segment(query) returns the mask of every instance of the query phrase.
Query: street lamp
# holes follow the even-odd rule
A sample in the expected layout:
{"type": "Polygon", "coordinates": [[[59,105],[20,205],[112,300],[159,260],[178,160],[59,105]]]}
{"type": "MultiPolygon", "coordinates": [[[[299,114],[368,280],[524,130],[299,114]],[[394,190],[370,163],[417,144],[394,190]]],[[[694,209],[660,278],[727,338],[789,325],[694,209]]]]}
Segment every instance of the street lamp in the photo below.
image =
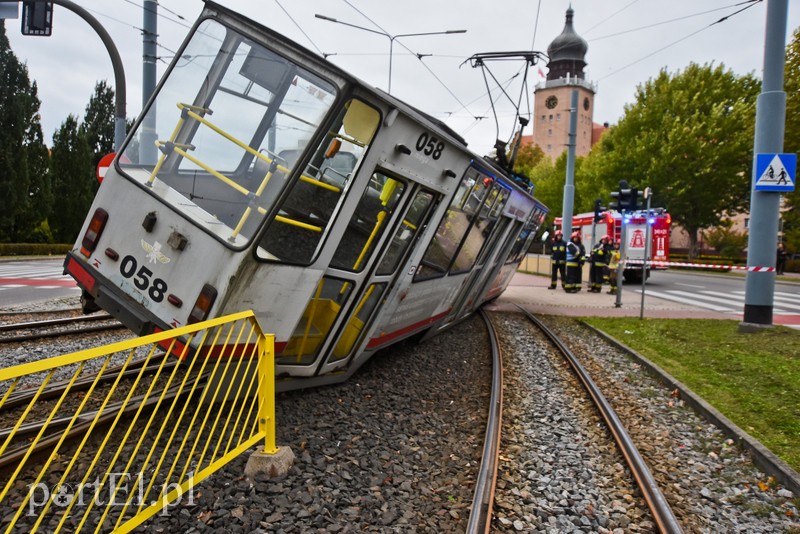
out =
{"type": "Polygon", "coordinates": [[[392,63],[393,53],[393,44],[395,39],[402,37],[424,36],[433,35],[451,34],[466,33],[467,30],[450,30],[434,32],[412,33],[392,35],[386,32],[360,26],[338,20],[334,18],[319,14],[315,14],[316,18],[340,24],[354,28],[359,29],[387,37],[390,41],[389,62],[389,66],[388,93],[391,94],[392,63]]]}

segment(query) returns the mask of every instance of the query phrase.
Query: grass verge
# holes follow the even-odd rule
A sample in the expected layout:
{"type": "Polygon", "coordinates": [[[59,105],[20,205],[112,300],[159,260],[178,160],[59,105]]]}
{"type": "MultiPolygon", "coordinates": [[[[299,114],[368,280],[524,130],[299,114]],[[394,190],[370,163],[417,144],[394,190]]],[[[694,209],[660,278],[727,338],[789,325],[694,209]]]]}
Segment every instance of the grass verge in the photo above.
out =
{"type": "Polygon", "coordinates": [[[785,461],[795,470],[800,471],[800,331],[778,326],[752,334],[738,334],[738,321],[712,320],[609,318],[589,317],[583,319],[589,324],[605,332],[649,359],[683,383],[785,461]]]}

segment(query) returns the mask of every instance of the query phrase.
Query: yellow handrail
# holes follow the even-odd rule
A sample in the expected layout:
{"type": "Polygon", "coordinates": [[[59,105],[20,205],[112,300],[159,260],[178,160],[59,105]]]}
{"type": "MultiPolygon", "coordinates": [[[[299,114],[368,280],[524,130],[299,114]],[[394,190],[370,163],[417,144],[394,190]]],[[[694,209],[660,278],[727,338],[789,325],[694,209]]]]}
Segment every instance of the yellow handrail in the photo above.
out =
{"type": "MultiPolygon", "coordinates": [[[[77,532],[82,530],[128,532],[186,493],[232,459],[258,444],[264,454],[277,454],[275,438],[274,336],[263,334],[252,312],[243,312],[186,327],[0,370],[0,386],[9,392],[21,381],[45,378],[3,445],[26,441],[17,432],[31,415],[33,406],[47,410],[43,431],[20,448],[25,457],[17,462],[7,482],[1,484],[0,505],[16,512],[2,531],[19,531],[21,515],[36,513],[35,522],[24,527],[25,531],[77,532]],[[76,438],[59,437],[40,460],[33,462],[33,448],[56,419],[65,418],[69,431],[86,419],[89,428],[76,438]],[[122,370],[129,370],[140,349],[148,349],[140,368],[126,385],[122,374],[113,377],[113,385],[100,387],[100,379],[111,372],[111,363],[122,362],[122,370]],[[56,371],[69,373],[65,389],[58,399],[41,402],[41,395],[56,371]],[[75,392],[75,381],[92,366],[94,377],[87,391],[75,392]],[[185,363],[168,372],[166,366],[175,356],[185,363]],[[112,407],[118,403],[132,408],[130,417],[112,407]],[[136,405],[137,398],[150,405],[151,413],[136,405]],[[165,392],[178,390],[185,396],[170,398],[165,392]],[[58,497],[65,488],[67,501],[58,497]],[[80,401],[68,406],[66,398],[80,401]],[[158,348],[167,348],[168,359],[158,348]],[[151,370],[155,373],[151,379],[145,378],[151,370]],[[112,421],[102,422],[107,414],[112,421]]],[[[8,393],[1,396],[0,407],[10,398],[8,393]]]]}

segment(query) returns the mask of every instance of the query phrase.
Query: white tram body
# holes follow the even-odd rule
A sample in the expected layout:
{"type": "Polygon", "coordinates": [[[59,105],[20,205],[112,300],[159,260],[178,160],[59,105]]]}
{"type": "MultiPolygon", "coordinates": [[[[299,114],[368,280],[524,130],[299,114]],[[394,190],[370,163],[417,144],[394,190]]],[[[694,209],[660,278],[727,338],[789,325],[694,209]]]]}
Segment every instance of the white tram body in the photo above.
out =
{"type": "Polygon", "coordinates": [[[319,383],[345,379],[376,350],[414,334],[438,332],[503,292],[548,211],[493,161],[470,154],[465,142],[441,123],[377,89],[369,87],[323,59],[269,29],[209,1],[104,178],[76,244],[65,260],[65,269],[82,287],[85,312],[102,307],[140,335],[252,308],[264,330],[275,334],[277,375],[314,378],[319,383]]]}

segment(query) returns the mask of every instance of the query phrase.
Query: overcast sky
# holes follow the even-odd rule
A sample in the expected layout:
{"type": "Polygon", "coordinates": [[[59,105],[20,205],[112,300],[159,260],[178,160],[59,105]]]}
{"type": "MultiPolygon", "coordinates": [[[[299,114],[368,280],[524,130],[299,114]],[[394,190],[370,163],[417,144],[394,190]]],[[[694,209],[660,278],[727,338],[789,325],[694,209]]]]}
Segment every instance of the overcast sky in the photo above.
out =
{"type": "MultiPolygon", "coordinates": [[[[497,130],[482,72],[463,62],[474,53],[531,50],[546,52],[548,44],[564,29],[565,13],[570,3],[575,11],[574,28],[588,43],[586,79],[597,84],[594,121],[615,123],[622,117],[625,105],[633,102],[636,86],[654,77],[664,68],[673,73],[693,62],[723,64],[738,74],[753,73],[761,78],[767,1],[751,4],[740,0],[486,0],[218,0],[222,3],[320,53],[333,54],[327,59],[369,83],[386,90],[389,77],[389,37],[314,18],[316,13],[392,35],[465,29],[465,34],[402,37],[395,40],[392,70],[392,94],[443,120],[466,138],[472,150],[485,155],[494,144],[497,130]],[[432,54],[419,60],[415,54],[432,54]]],[[[38,83],[43,131],[48,142],[69,113],[81,117],[99,79],[115,85],[111,61],[99,37],[86,22],[65,7],[55,5],[52,37],[22,37],[19,20],[6,20],[6,31],[15,55],[28,65],[30,77],[38,83]]],[[[127,115],[132,119],[142,109],[142,0],[73,0],[88,10],[109,31],[123,59],[127,84],[127,115]]],[[[159,0],[159,78],[204,6],[201,0],[159,0]]],[[[490,63],[493,75],[501,82],[511,81],[506,91],[516,102],[522,89],[521,76],[511,77],[523,67],[521,62],[490,63]]],[[[497,101],[500,137],[508,139],[514,125],[514,109],[506,97],[497,101]]],[[[790,0],[786,43],[800,23],[800,0],[790,0]]],[[[527,81],[529,95],[541,78],[538,71],[547,72],[546,61],[530,69],[527,81]]],[[[521,111],[529,114],[533,97],[522,96],[521,111]]]]}

